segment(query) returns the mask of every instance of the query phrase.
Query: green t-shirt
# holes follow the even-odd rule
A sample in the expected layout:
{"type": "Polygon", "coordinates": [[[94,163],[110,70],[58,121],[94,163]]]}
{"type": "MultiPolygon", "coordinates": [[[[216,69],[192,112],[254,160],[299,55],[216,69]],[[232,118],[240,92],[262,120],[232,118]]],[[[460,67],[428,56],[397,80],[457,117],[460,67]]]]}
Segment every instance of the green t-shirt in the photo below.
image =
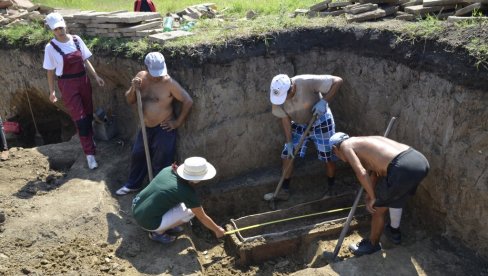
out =
{"type": "Polygon", "coordinates": [[[160,226],[163,215],[178,204],[183,202],[187,208],[195,208],[201,206],[200,200],[195,190],[184,180],[178,177],[176,173],[173,172],[171,166],[169,166],[160,171],[150,184],[135,197],[132,204],[132,209],[133,215],[139,225],[148,230],[155,230],[160,226]]]}

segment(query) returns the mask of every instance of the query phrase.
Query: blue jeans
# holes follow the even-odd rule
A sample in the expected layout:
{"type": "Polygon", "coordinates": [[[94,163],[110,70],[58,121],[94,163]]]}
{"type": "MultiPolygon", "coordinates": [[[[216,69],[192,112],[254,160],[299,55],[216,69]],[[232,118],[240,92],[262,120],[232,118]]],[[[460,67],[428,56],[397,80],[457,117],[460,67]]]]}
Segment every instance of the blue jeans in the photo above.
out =
{"type": "MultiPolygon", "coordinates": [[[[164,168],[171,165],[174,160],[176,140],[176,130],[167,131],[158,126],[150,128],[146,127],[147,138],[150,155],[153,174],[155,176],[164,168]]],[[[131,161],[129,178],[124,186],[130,189],[137,189],[141,188],[141,183],[147,174],[147,167],[142,131],[139,131],[131,153],[131,161]]]]}

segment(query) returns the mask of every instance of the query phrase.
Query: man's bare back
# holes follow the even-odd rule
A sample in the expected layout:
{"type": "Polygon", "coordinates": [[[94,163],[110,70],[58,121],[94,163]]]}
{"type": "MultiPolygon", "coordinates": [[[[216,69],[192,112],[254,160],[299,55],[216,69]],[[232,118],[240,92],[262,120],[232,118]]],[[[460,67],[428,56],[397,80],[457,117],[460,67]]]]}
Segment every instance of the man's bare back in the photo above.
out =
{"type": "Polygon", "coordinates": [[[386,176],[388,166],[393,159],[399,154],[409,148],[409,146],[381,136],[368,136],[364,137],[352,137],[344,141],[341,146],[341,149],[351,148],[359,159],[361,163],[366,170],[374,172],[379,176],[386,176]]]}
{"type": "Polygon", "coordinates": [[[133,78],[131,88],[126,92],[126,96],[128,104],[133,104],[137,102],[137,99],[135,93],[135,88],[139,87],[141,95],[145,125],[148,127],[154,127],[159,125],[163,126],[167,124],[169,129],[173,129],[179,127],[182,122],[175,121],[173,111],[172,103],[175,98],[179,101],[184,103],[190,101],[191,103],[191,98],[185,90],[174,80],[168,75],[160,77],[153,77],[146,71],[141,71],[133,78]]]}

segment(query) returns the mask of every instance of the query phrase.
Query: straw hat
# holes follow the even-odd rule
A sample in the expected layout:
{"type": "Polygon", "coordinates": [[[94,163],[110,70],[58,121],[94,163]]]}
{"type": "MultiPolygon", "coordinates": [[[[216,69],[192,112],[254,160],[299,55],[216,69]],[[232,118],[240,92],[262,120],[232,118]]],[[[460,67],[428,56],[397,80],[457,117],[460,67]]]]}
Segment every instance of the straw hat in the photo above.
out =
{"type": "Polygon", "coordinates": [[[177,170],[177,174],[182,178],[186,180],[192,181],[196,181],[207,180],[213,178],[216,174],[216,170],[213,165],[208,162],[205,158],[199,157],[190,157],[185,160],[183,164],[179,166],[177,170]]]}

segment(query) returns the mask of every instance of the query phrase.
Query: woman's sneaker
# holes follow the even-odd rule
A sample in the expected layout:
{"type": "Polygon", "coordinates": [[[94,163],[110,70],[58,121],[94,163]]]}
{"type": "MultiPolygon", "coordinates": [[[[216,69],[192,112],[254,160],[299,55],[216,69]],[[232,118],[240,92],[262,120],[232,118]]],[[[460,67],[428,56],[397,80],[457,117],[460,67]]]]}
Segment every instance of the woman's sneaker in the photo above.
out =
{"type": "Polygon", "coordinates": [[[394,228],[389,224],[388,223],[385,227],[384,233],[388,238],[392,242],[397,245],[401,243],[401,233],[400,228],[394,228]]]}
{"type": "Polygon", "coordinates": [[[381,250],[381,246],[379,243],[375,245],[373,245],[369,239],[363,239],[363,240],[356,244],[350,244],[349,249],[354,255],[359,256],[370,254],[374,253],[380,250],[381,250]]]}
{"type": "Polygon", "coordinates": [[[176,235],[182,233],[184,230],[185,229],[181,226],[177,226],[172,228],[171,228],[165,231],[165,233],[166,233],[170,235],[176,235]]]}
{"type": "Polygon", "coordinates": [[[149,232],[149,237],[151,240],[159,242],[164,244],[168,244],[173,242],[176,238],[175,236],[170,235],[166,233],[160,234],[158,234],[154,232],[149,232]]]}
{"type": "Polygon", "coordinates": [[[88,167],[92,170],[98,168],[98,165],[95,159],[95,156],[93,155],[88,155],[86,156],[88,167]]]}

